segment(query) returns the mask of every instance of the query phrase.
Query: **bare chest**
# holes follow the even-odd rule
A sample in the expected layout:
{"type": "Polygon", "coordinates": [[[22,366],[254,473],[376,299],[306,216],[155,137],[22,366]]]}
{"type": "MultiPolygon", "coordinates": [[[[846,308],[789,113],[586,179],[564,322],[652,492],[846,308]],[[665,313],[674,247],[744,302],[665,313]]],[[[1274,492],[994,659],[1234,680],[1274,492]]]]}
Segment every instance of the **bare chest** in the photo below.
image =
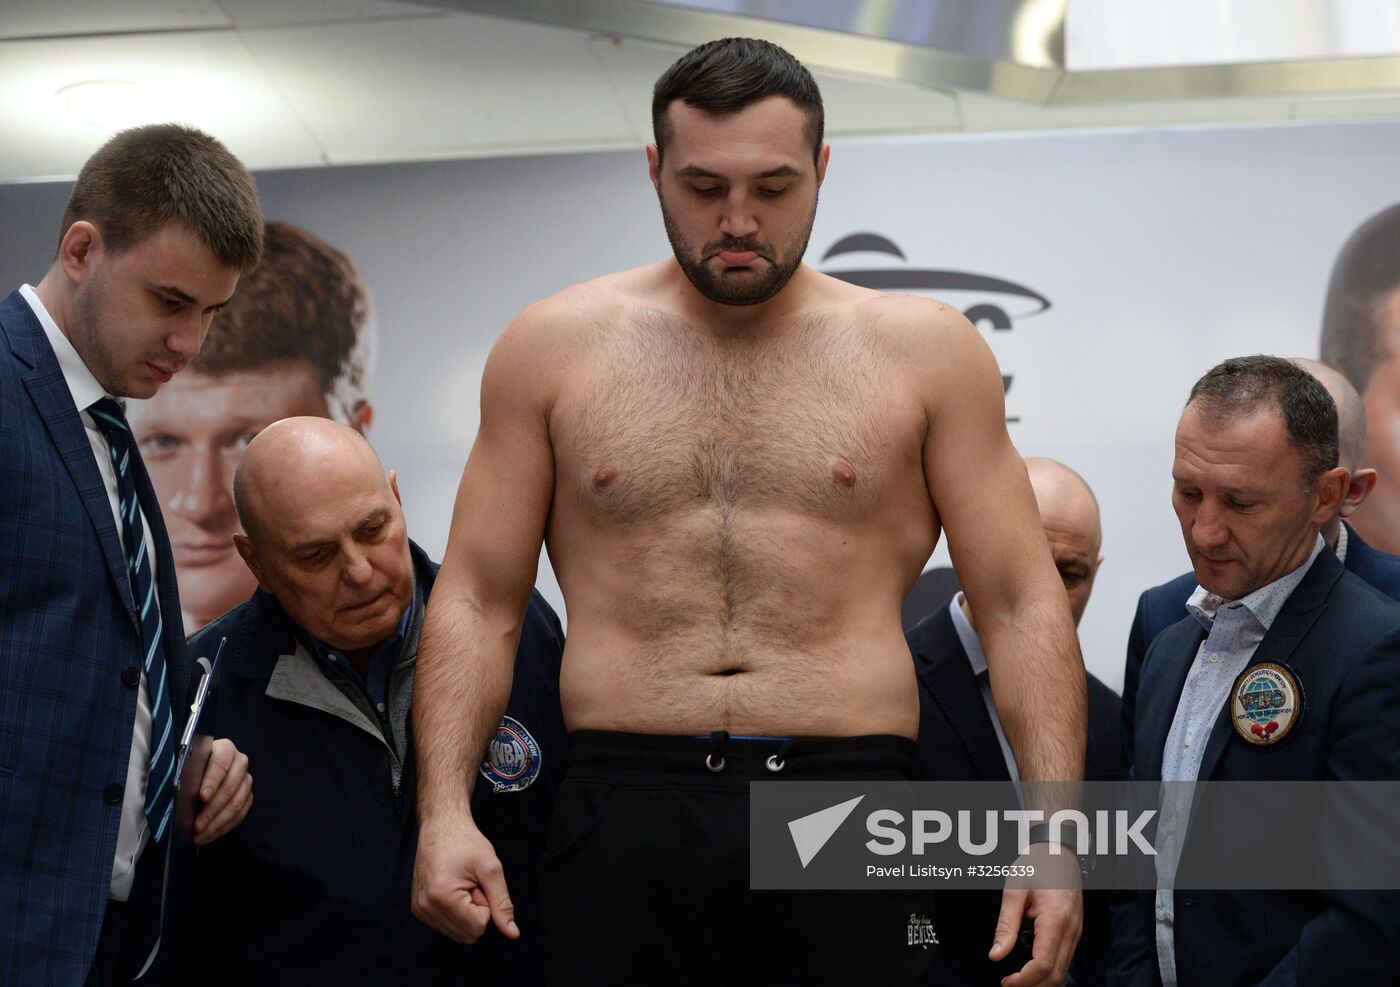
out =
{"type": "Polygon", "coordinates": [[[645,521],[686,510],[779,507],[837,520],[855,520],[876,512],[888,487],[903,472],[918,443],[896,391],[897,374],[859,328],[822,319],[810,320],[763,341],[713,339],[682,324],[656,317],[605,338],[595,349],[577,392],[555,417],[559,476],[596,520],[645,521]]]}

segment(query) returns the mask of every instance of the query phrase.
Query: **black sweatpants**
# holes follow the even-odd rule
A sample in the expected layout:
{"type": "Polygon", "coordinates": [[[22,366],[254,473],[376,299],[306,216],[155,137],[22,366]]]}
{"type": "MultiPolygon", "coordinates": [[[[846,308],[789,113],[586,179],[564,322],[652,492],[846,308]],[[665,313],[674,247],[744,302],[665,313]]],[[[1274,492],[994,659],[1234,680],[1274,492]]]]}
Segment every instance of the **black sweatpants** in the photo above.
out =
{"type": "Polygon", "coordinates": [[[911,916],[934,918],[932,895],[928,889],[852,891],[750,891],[749,886],[749,782],[757,780],[903,780],[912,776],[914,742],[895,736],[802,739],[656,736],[579,730],[570,735],[570,767],[558,794],[543,861],[542,890],[550,984],[834,984],[912,984],[928,982],[937,947],[908,945],[911,916]]]}

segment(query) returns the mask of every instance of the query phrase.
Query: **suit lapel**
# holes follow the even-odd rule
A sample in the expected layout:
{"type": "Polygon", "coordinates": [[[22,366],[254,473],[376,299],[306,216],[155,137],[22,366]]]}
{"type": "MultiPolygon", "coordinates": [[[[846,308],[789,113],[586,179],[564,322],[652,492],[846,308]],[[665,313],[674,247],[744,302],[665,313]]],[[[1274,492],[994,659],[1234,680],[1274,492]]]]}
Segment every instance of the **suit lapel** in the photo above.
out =
{"type": "MultiPolygon", "coordinates": [[[[1334,554],[1324,549],[1315,561],[1295,590],[1290,595],[1247,664],[1247,668],[1266,661],[1291,667],[1306,691],[1304,677],[1296,664],[1290,661],[1296,648],[1326,608],[1326,600],[1345,570],[1334,554]]],[[[1202,780],[1210,779],[1233,732],[1230,720],[1231,701],[1227,699],[1216,720],[1203,755],[1197,777],[1202,780]]]]}
{"type": "Polygon", "coordinates": [[[1176,712],[1185,680],[1205,635],[1205,629],[1193,618],[1188,617],[1165,630],[1149,650],[1144,664],[1137,702],[1137,737],[1134,744],[1137,759],[1141,761],[1134,773],[1136,780],[1160,780],[1164,745],[1176,712]]]}
{"type": "Polygon", "coordinates": [[[94,527],[111,576],[138,631],[125,559],[107,493],[82,421],[55,356],[42,328],[24,298],[16,290],[0,306],[0,324],[4,327],[13,354],[29,367],[21,378],[61,460],[78,490],[82,503],[94,527]]]}
{"type": "Polygon", "coordinates": [[[945,605],[930,621],[916,654],[916,672],[921,682],[957,736],[978,774],[988,781],[1009,781],[1010,777],[1001,748],[988,716],[980,686],[945,605]]]}

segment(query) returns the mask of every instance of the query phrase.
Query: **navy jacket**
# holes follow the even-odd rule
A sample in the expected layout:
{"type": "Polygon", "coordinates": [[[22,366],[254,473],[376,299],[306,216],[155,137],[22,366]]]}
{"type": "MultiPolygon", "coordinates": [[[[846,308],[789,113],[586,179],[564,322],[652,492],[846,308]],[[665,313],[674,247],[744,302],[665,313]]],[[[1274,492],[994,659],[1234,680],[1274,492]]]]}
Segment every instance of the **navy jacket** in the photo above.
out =
{"type": "MultiPolygon", "coordinates": [[[[1224,704],[1210,734],[1199,769],[1199,780],[1400,780],[1400,744],[1395,740],[1400,721],[1400,606],[1345,569],[1332,552],[1322,552],[1288,599],[1249,662],[1273,661],[1291,668],[1304,693],[1304,711],[1286,742],[1275,748],[1253,748],[1235,735],[1224,704]]],[[[1265,982],[1278,987],[1392,982],[1400,962],[1400,892],[1244,891],[1176,889],[1175,896],[1175,957],[1181,987],[1239,987],[1265,982]]],[[[1164,747],[1187,675],[1205,635],[1204,627],[1190,615],[1168,628],[1151,644],[1143,665],[1137,725],[1139,741],[1133,776],[1139,781],[1160,781],[1164,747]]],[[[1125,893],[1114,906],[1111,984],[1147,987],[1158,984],[1153,891],[1125,893]]],[[[1184,868],[1193,851],[1189,828],[1181,860],[1184,868]]],[[[1320,843],[1334,847],[1345,840],[1324,831],[1320,843]]],[[[1320,847],[1300,847],[1298,853],[1320,853],[1320,847]]]]}
{"type": "MultiPolygon", "coordinates": [[[[23,297],[14,291],[0,303],[0,979],[0,984],[82,985],[93,958],[109,892],[144,654],[120,538],[91,445],[46,335],[23,297]]],[[[133,475],[156,555],[158,603],[164,616],[164,646],[171,700],[184,695],[188,661],[181,626],[174,565],[158,503],[139,455],[133,450],[133,475]]],[[[132,937],[155,939],[155,925],[143,916],[132,937]]],[[[180,703],[173,702],[176,730],[181,726],[180,703]]]]}
{"type": "MultiPolygon", "coordinates": [[[[1146,590],[1141,594],[1128,641],[1125,668],[1122,707],[1122,729],[1126,760],[1131,765],[1133,756],[1134,711],[1143,660],[1152,641],[1166,628],[1182,619],[1187,601],[1198,585],[1194,573],[1188,572],[1162,585],[1146,590]]],[[[1370,546],[1347,524],[1348,540],[1345,568],[1392,599],[1400,600],[1400,558],[1370,546]]]]}
{"type": "MultiPolygon", "coordinates": [[[[906,633],[919,684],[920,718],[915,777],[920,780],[963,781],[1009,781],[1009,774],[977,681],[946,604],[906,633]]],[[[941,957],[969,984],[998,984],[1001,978],[1019,970],[1030,956],[1019,950],[997,965],[986,959],[1001,906],[1001,892],[968,890],[940,893],[937,900],[941,957]]],[[[1089,727],[1085,760],[1087,781],[1110,781],[1125,778],[1126,769],[1119,742],[1119,696],[1095,677],[1087,674],[1089,727]]],[[[1109,898],[1106,892],[1089,892],[1085,897],[1085,925],[1071,971],[1075,984],[1102,984],[1108,961],[1109,898]]]]}
{"type": "MultiPolygon", "coordinates": [[[[557,691],[564,636],[557,617],[538,592],[528,601],[507,712],[515,733],[538,744],[538,774],[516,791],[503,779],[500,790],[478,775],[472,803],[474,816],[501,858],[523,937],[509,942],[492,929],[472,947],[454,944],[418,921],[411,913],[411,883],[417,840],[415,773],[411,737],[398,792],[394,787],[387,746],[364,727],[268,688],[280,658],[297,650],[294,627],[274,598],[260,591],[190,639],[195,654],[212,655],[220,637],[228,638],[214,716],[215,732],[231,737],[248,756],[255,779],[253,808],[239,828],[200,851],[195,868],[197,907],[190,919],[216,936],[211,945],[194,936],[190,982],[235,985],[423,985],[492,982],[498,974],[523,984],[543,982],[537,862],[557,787],[564,773],[566,735],[557,691]]],[[[438,568],[413,544],[414,573],[426,598],[438,568]]],[[[506,777],[523,764],[504,749],[496,751],[506,777]]]]}

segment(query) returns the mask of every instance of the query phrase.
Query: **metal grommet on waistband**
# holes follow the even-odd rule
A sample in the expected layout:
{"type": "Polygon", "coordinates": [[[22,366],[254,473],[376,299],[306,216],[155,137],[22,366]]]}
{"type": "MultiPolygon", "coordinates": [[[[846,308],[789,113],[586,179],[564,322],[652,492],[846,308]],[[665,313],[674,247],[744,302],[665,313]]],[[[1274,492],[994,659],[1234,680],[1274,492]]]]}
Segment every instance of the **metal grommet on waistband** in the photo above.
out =
{"type": "Polygon", "coordinates": [[[711,732],[709,740],[709,752],[705,759],[705,764],[708,770],[713,773],[721,773],[725,767],[724,751],[729,739],[728,731],[718,730],[711,732]]]}
{"type": "Polygon", "coordinates": [[[769,756],[766,762],[766,766],[769,771],[775,773],[781,772],[785,766],[785,761],[780,759],[777,754],[769,756]]]}

